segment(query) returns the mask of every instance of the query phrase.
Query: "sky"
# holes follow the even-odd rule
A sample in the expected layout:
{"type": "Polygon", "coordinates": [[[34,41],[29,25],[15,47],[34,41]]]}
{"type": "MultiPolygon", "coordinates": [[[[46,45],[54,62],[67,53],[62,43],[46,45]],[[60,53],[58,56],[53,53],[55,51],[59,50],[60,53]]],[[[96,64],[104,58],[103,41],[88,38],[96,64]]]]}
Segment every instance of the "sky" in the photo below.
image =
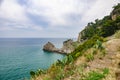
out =
{"type": "Polygon", "coordinates": [[[0,37],[3,38],[8,38],[6,37],[13,38],[77,38],[79,32],[84,29],[88,22],[92,22],[96,19],[102,19],[104,16],[109,15],[113,8],[112,7],[118,3],[120,3],[120,0],[0,0],[0,37]]]}

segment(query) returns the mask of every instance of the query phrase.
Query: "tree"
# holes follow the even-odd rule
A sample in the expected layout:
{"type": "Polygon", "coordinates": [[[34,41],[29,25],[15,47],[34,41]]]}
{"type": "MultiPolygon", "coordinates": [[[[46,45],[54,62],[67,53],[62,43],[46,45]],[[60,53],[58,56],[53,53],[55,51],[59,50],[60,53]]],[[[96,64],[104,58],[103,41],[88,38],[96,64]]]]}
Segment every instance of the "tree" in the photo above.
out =
{"type": "Polygon", "coordinates": [[[110,36],[115,33],[115,32],[117,28],[115,25],[114,21],[110,20],[106,21],[103,25],[102,30],[103,33],[102,36],[105,37],[110,36]]]}

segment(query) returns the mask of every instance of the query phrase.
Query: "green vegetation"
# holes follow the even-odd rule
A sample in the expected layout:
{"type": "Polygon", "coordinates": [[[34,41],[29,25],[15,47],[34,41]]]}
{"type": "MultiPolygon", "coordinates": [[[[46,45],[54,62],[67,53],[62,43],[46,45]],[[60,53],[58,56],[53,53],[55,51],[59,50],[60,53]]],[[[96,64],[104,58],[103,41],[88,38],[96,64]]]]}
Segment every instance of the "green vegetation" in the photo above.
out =
{"type": "Polygon", "coordinates": [[[35,72],[34,71],[30,71],[30,73],[31,77],[35,77],[35,72]]]}
{"type": "Polygon", "coordinates": [[[115,38],[120,38],[120,30],[115,33],[115,38]]]}
{"type": "Polygon", "coordinates": [[[100,20],[96,19],[95,22],[92,22],[88,23],[88,24],[85,29],[81,32],[81,38],[84,40],[89,39],[95,35],[97,35],[103,37],[107,37],[112,35],[118,30],[120,30],[120,3],[117,3],[119,4],[113,7],[114,9],[111,15],[106,16],[102,19],[100,20]],[[112,17],[113,15],[117,16],[115,18],[115,20],[112,19],[112,17]]]}
{"type": "MultiPolygon", "coordinates": [[[[113,35],[115,33],[116,33],[115,36],[116,38],[120,38],[120,5],[119,3],[118,5],[114,6],[113,13],[112,11],[111,15],[105,16],[102,20],[96,19],[94,23],[92,22],[88,23],[88,24],[85,29],[81,32],[81,39],[84,40],[84,43],[81,44],[77,42],[74,42],[73,46],[77,48],[71,53],[67,55],[66,56],[63,60],[58,60],[47,70],[39,70],[35,72],[33,71],[30,72],[31,77],[34,79],[38,76],[42,79],[45,80],[62,80],[66,78],[68,78],[74,76],[74,78],[77,78],[77,80],[100,80],[104,78],[109,74],[109,70],[108,68],[104,68],[103,70],[94,71],[84,72],[85,68],[88,68],[89,66],[88,64],[90,60],[91,62],[95,60],[96,58],[101,60],[106,54],[105,48],[103,46],[103,42],[105,42],[104,36],[105,37],[107,37],[113,35]],[[81,57],[85,58],[85,62],[84,60],[81,64],[77,65],[76,64],[77,59],[81,58],[81,57]],[[116,14],[117,14],[115,19],[113,21],[112,16],[116,14]]],[[[100,69],[102,69],[101,67],[100,69]]],[[[72,80],[72,78],[70,79],[72,80]]]]}
{"type": "Polygon", "coordinates": [[[45,74],[46,72],[46,70],[37,69],[39,70],[35,71],[30,71],[30,74],[32,78],[34,78],[42,74],[45,74]]]}
{"type": "Polygon", "coordinates": [[[98,41],[98,40],[102,42],[104,41],[103,38],[96,35],[95,36],[85,42],[81,45],[77,46],[79,47],[75,49],[76,50],[69,55],[72,55],[74,59],[77,59],[77,57],[82,56],[85,51],[90,48],[94,46],[95,44],[96,46],[96,41],[98,41]]]}
{"type": "Polygon", "coordinates": [[[112,7],[115,9],[119,9],[120,7],[120,3],[118,3],[118,5],[112,7]]]}
{"type": "Polygon", "coordinates": [[[80,80],[100,80],[104,78],[109,72],[109,69],[105,68],[105,70],[104,68],[102,72],[94,71],[90,71],[87,76],[85,75],[86,76],[82,79],[80,80]]]}
{"type": "Polygon", "coordinates": [[[86,55],[87,61],[91,61],[94,60],[94,55],[91,53],[90,53],[86,55]]]}

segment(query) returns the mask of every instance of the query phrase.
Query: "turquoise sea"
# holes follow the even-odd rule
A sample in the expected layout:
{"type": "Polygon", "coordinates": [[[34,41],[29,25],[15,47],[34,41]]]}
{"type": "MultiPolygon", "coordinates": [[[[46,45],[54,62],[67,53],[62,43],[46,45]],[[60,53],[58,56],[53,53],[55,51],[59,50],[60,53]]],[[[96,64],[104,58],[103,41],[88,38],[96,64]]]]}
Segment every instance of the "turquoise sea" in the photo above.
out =
{"type": "Polygon", "coordinates": [[[62,46],[63,41],[68,40],[65,38],[0,38],[0,80],[24,80],[26,78],[30,79],[30,74],[28,73],[32,70],[36,71],[36,70],[40,68],[41,69],[46,69],[53,63],[58,59],[63,59],[65,55],[55,53],[45,52],[42,50],[44,44],[48,42],[49,41],[53,43],[59,48],[62,46]]]}

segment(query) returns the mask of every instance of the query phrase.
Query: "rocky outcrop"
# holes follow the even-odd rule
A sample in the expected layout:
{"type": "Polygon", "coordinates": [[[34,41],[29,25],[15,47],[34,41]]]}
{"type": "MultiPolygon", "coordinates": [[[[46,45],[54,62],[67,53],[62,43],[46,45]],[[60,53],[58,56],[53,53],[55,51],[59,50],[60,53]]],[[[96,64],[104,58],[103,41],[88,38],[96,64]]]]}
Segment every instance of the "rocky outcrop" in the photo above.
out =
{"type": "Polygon", "coordinates": [[[51,42],[48,42],[48,43],[44,45],[43,50],[46,51],[55,52],[59,53],[68,54],[74,51],[75,49],[75,44],[73,43],[76,43],[72,41],[74,40],[69,39],[68,40],[63,42],[63,44],[62,48],[59,49],[54,46],[51,42]]]}
{"type": "Polygon", "coordinates": [[[84,40],[83,41],[82,36],[84,36],[84,31],[81,31],[78,36],[77,41],[77,42],[82,43],[84,40]]]}
{"type": "Polygon", "coordinates": [[[56,50],[56,47],[50,42],[48,42],[48,43],[44,45],[43,50],[46,51],[52,51],[52,52],[56,50]]]}
{"type": "Polygon", "coordinates": [[[73,40],[69,39],[68,40],[63,42],[62,52],[63,51],[65,53],[70,53],[74,51],[74,49],[75,49],[73,40]]]}
{"type": "Polygon", "coordinates": [[[117,5],[115,9],[114,7],[114,9],[111,13],[110,15],[112,19],[112,20],[116,20],[117,17],[120,16],[120,6],[119,8],[120,4],[119,2],[118,7],[117,5]]]}

